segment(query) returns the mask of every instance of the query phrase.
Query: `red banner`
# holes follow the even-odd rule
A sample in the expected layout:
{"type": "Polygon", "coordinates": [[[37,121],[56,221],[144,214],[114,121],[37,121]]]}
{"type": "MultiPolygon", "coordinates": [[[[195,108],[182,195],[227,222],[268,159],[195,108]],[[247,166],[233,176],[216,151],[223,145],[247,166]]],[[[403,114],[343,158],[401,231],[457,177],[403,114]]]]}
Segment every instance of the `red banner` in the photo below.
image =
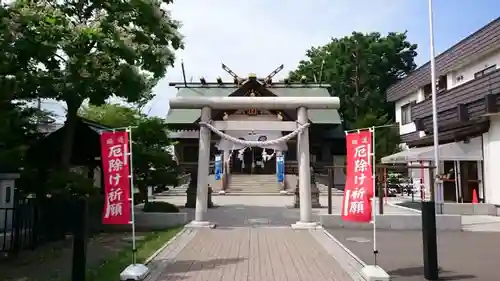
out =
{"type": "Polygon", "coordinates": [[[129,172],[130,174],[128,151],[128,132],[124,131],[111,132],[107,131],[101,133],[100,139],[101,143],[101,152],[102,166],[104,178],[104,191],[105,198],[104,209],[102,219],[103,224],[129,224],[131,219],[130,185],[129,172]]]}
{"type": "Polygon", "coordinates": [[[346,221],[361,222],[370,222],[372,215],[371,197],[373,196],[373,180],[372,159],[371,155],[372,151],[372,134],[369,130],[359,131],[360,132],[348,133],[346,136],[346,143],[347,153],[346,158],[347,162],[346,175],[346,183],[342,207],[342,219],[346,221]]]}

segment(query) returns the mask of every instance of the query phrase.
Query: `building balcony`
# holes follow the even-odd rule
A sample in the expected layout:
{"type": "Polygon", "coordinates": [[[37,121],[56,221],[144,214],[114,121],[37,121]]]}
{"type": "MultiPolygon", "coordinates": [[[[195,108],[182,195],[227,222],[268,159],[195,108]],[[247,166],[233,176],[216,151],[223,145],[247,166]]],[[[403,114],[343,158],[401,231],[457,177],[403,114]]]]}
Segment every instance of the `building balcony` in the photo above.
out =
{"type": "MultiPolygon", "coordinates": [[[[489,113],[496,113],[498,110],[498,104],[500,104],[500,70],[496,70],[490,74],[470,81],[462,85],[440,93],[437,96],[438,121],[439,125],[457,122],[464,122],[480,118],[489,113]]],[[[432,126],[432,100],[429,96],[426,100],[412,105],[411,112],[412,119],[415,123],[418,130],[423,131],[432,126]]]]}

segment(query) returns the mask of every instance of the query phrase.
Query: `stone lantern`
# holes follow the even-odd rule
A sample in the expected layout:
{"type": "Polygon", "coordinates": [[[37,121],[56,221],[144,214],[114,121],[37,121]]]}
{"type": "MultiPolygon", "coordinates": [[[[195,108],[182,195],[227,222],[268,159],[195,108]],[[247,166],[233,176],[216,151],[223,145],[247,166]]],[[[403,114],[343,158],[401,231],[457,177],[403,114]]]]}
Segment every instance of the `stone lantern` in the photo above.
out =
{"type": "MultiPolygon", "coordinates": [[[[313,165],[312,164],[310,168],[311,170],[310,176],[311,196],[311,202],[312,208],[320,208],[321,206],[319,199],[320,195],[320,192],[317,186],[313,165]]],[[[300,205],[299,184],[299,179],[297,178],[296,188],[294,194],[295,194],[294,199],[294,207],[299,209],[300,205]]]]}

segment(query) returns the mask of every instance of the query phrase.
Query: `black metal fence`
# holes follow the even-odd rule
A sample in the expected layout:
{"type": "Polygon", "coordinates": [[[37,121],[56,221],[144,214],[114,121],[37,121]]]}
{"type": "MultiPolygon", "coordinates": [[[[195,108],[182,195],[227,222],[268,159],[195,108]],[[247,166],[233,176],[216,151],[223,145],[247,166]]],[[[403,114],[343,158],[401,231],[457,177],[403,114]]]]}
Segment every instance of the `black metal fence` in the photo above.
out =
{"type": "Polygon", "coordinates": [[[20,194],[16,192],[14,196],[13,207],[4,207],[0,208],[0,234],[0,253],[4,255],[10,255],[27,248],[32,248],[36,246],[34,242],[34,234],[37,211],[33,203],[31,198],[20,198],[20,194]]]}
{"type": "MultiPolygon", "coordinates": [[[[44,198],[40,200],[33,198],[27,198],[16,192],[13,207],[0,207],[0,255],[4,257],[15,256],[19,251],[26,250],[32,250],[48,242],[56,241],[64,239],[67,234],[69,234],[74,226],[73,224],[75,212],[75,200],[71,199],[51,198],[44,198]]],[[[100,212],[102,207],[99,200],[99,209],[94,208],[96,214],[89,214],[90,219],[89,232],[95,232],[100,231],[100,212]]]]}

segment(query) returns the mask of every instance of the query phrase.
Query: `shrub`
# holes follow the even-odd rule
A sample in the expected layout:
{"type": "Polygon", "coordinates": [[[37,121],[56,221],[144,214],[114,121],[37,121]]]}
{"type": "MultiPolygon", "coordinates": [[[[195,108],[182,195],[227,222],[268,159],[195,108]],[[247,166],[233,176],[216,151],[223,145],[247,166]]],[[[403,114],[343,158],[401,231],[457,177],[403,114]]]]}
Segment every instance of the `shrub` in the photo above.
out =
{"type": "Polygon", "coordinates": [[[178,213],[180,209],[176,206],[170,203],[166,202],[149,202],[144,205],[143,211],[146,212],[150,212],[169,213],[178,213]]]}
{"type": "Polygon", "coordinates": [[[145,202],[146,196],[141,192],[137,192],[139,193],[134,193],[134,205],[137,205],[145,202]]]}

